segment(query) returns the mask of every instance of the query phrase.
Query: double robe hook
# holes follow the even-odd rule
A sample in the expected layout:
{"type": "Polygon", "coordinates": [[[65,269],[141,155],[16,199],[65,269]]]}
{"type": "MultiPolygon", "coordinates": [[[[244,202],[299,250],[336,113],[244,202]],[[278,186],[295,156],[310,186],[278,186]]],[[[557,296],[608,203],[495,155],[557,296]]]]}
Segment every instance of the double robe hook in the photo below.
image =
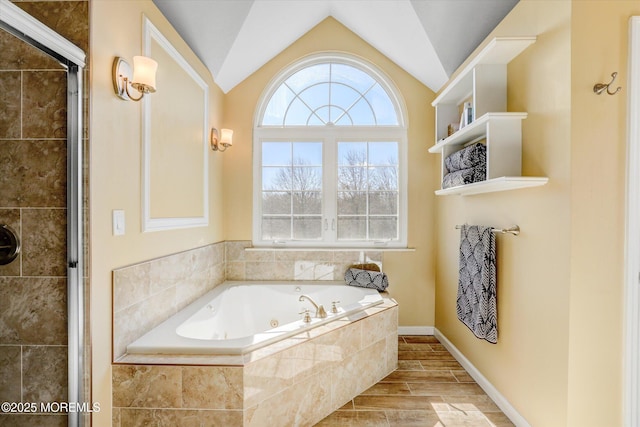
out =
{"type": "Polygon", "coordinates": [[[618,88],[614,91],[612,93],[609,89],[610,85],[614,82],[616,78],[618,73],[614,71],[611,75],[612,79],[608,84],[600,83],[595,84],[593,88],[594,93],[598,94],[599,95],[606,91],[607,95],[613,95],[617,93],[623,88],[619,87],[616,87],[618,88]]]}

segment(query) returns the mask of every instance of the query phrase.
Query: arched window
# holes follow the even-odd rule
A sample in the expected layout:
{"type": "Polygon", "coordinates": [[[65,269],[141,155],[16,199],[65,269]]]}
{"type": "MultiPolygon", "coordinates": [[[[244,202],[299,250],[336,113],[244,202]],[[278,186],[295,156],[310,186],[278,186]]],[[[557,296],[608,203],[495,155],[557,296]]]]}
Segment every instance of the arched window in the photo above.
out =
{"type": "Polygon", "coordinates": [[[353,247],[406,246],[406,133],[404,108],[397,91],[388,79],[372,65],[351,56],[323,54],[304,59],[285,70],[267,87],[259,105],[254,131],[254,242],[256,246],[286,245],[295,246],[346,246],[353,247]]]}

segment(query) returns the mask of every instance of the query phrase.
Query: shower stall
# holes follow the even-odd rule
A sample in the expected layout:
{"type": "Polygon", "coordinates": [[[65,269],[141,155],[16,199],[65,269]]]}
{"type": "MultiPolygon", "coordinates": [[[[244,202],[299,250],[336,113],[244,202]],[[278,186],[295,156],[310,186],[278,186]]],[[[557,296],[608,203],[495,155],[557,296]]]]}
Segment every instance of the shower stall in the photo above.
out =
{"type": "Polygon", "coordinates": [[[82,82],[85,74],[85,52],[88,46],[88,1],[57,2],[41,1],[12,3],[7,0],[0,0],[0,402],[5,402],[0,413],[0,425],[23,426],[84,426],[90,424],[90,397],[88,357],[87,276],[84,266],[86,233],[85,214],[88,198],[82,196],[87,183],[85,176],[86,162],[83,152],[87,146],[83,104],[87,95],[82,82]],[[64,32],[65,38],[53,30],[64,32]]]}

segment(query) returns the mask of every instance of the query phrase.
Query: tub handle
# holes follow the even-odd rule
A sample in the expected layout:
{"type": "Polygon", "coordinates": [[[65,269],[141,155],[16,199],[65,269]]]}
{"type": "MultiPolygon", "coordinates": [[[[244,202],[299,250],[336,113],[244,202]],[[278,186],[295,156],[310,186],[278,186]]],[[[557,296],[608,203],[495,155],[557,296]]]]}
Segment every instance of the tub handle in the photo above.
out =
{"type": "Polygon", "coordinates": [[[311,322],[311,318],[309,309],[306,309],[299,313],[300,314],[304,314],[303,322],[305,323],[309,323],[311,322]]]}
{"type": "Polygon", "coordinates": [[[336,305],[337,304],[341,302],[339,301],[332,301],[332,305],[331,312],[334,313],[338,313],[339,311],[336,305]]]}

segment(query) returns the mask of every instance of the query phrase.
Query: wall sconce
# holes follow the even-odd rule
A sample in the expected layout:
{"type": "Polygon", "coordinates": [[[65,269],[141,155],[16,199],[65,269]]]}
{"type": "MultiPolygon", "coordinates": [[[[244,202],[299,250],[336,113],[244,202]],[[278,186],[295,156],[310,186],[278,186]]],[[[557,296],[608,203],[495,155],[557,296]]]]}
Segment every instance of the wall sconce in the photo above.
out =
{"type": "Polygon", "coordinates": [[[156,92],[156,74],[158,63],[154,60],[150,58],[142,56],[133,56],[133,77],[131,77],[131,69],[129,64],[121,57],[115,57],[113,64],[113,83],[115,92],[121,99],[126,100],[140,101],[145,94],[156,92]],[[130,86],[140,92],[140,96],[136,99],[131,95],[128,88],[130,86]]]}
{"type": "Polygon", "coordinates": [[[219,136],[217,128],[212,128],[211,131],[210,141],[211,149],[214,151],[218,151],[223,152],[229,147],[233,145],[232,138],[233,130],[229,129],[221,129],[219,136]]]}

